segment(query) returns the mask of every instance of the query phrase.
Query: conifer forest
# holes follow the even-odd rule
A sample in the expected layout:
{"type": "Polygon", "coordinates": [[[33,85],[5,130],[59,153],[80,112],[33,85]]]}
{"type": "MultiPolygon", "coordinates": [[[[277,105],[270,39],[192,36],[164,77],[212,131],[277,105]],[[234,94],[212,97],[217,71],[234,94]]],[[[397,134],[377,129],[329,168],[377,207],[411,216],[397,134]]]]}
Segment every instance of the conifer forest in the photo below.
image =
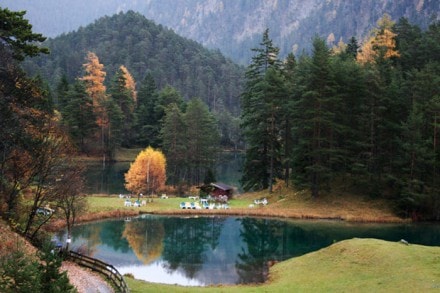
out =
{"type": "MultiPolygon", "coordinates": [[[[252,50],[252,60],[248,66],[237,65],[217,50],[211,50],[148,20],[140,14],[130,11],[100,18],[92,24],[50,39],[33,32],[24,13],[0,8],[0,72],[0,203],[7,206],[8,215],[18,217],[16,206],[20,191],[37,182],[34,198],[36,207],[56,196],[71,194],[82,182],[72,158],[77,155],[96,157],[111,163],[117,149],[153,147],[162,151],[166,158],[167,185],[177,186],[183,182],[189,185],[200,185],[212,170],[220,150],[243,151],[245,155],[241,183],[245,191],[272,190],[276,181],[294,188],[309,190],[313,198],[319,198],[322,194],[341,191],[393,201],[397,213],[402,216],[440,221],[440,22],[433,22],[423,29],[404,18],[395,20],[386,14],[378,21],[365,39],[351,38],[348,42],[329,45],[326,39],[317,35],[308,41],[311,49],[281,57],[279,46],[271,40],[272,30],[266,29],[252,50]],[[71,178],[71,186],[63,183],[60,172],[71,178]]],[[[28,232],[32,234],[34,215],[28,218],[28,232]]]]}

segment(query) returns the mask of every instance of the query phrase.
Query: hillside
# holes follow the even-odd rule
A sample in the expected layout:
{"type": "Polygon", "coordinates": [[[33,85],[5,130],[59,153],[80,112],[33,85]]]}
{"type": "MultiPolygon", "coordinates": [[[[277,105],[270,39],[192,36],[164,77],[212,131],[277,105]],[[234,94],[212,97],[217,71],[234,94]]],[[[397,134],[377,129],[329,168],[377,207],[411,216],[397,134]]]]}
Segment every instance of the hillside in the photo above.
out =
{"type": "Polygon", "coordinates": [[[70,82],[83,74],[83,65],[88,51],[94,52],[105,67],[107,85],[121,64],[127,67],[136,81],[142,81],[147,73],[151,73],[159,90],[168,84],[179,90],[186,99],[198,97],[205,101],[212,110],[223,106],[231,112],[237,114],[239,106],[239,97],[244,69],[223,56],[220,52],[208,50],[198,43],[179,36],[172,31],[154,23],[138,13],[131,11],[104,17],[85,27],[49,40],[44,45],[50,48],[51,54],[25,61],[24,65],[32,74],[39,73],[55,88],[62,75],[66,74],[70,82]]]}
{"type": "Polygon", "coordinates": [[[316,34],[328,40],[330,44],[335,44],[341,39],[345,42],[354,35],[358,40],[362,40],[380,17],[387,12],[395,21],[404,16],[412,23],[425,27],[433,21],[440,19],[440,0],[368,0],[358,1],[336,0],[291,0],[266,1],[262,0],[188,0],[182,1],[168,0],[128,1],[106,0],[85,1],[51,0],[32,1],[20,0],[3,0],[3,6],[16,10],[28,10],[27,16],[37,32],[53,37],[63,33],[72,31],[90,23],[101,16],[114,14],[121,11],[134,10],[159,23],[172,29],[178,34],[196,41],[210,48],[218,48],[225,55],[242,64],[248,64],[251,54],[250,49],[256,46],[261,38],[262,33],[266,27],[270,28],[272,39],[281,49],[281,57],[292,51],[299,53],[309,48],[311,38],[316,34]]]}

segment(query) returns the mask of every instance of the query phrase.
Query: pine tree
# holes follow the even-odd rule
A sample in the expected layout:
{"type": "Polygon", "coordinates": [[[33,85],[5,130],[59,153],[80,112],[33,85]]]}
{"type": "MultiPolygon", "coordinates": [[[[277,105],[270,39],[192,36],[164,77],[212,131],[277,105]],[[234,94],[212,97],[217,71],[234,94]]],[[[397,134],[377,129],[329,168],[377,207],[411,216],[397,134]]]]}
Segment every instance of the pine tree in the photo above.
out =
{"type": "Polygon", "coordinates": [[[173,103],[166,110],[163,125],[161,131],[161,139],[164,153],[167,159],[167,175],[168,181],[171,185],[176,186],[183,181],[185,181],[188,152],[187,154],[187,127],[184,119],[183,114],[177,105],[173,103]]]}
{"type": "Polygon", "coordinates": [[[259,48],[252,49],[257,54],[252,58],[252,62],[246,73],[246,83],[244,92],[242,94],[242,128],[247,143],[246,158],[241,181],[245,190],[258,189],[271,189],[272,184],[279,172],[279,161],[280,147],[277,142],[279,137],[280,125],[278,120],[280,108],[280,86],[282,85],[281,78],[281,63],[278,59],[278,55],[279,49],[273,46],[272,42],[269,38],[269,31],[266,30],[259,48]]]}
{"type": "Polygon", "coordinates": [[[68,101],[66,98],[67,93],[69,90],[69,83],[68,83],[66,75],[63,75],[57,86],[56,91],[56,98],[55,103],[57,107],[57,109],[61,112],[63,112],[65,107],[66,107],[68,101]]]}
{"type": "MultiPolygon", "coordinates": [[[[295,125],[298,142],[294,148],[294,154],[295,178],[297,183],[306,184],[311,190],[313,197],[317,197],[322,189],[327,187],[332,174],[331,163],[335,156],[335,136],[338,129],[335,119],[335,107],[338,103],[338,98],[335,94],[334,89],[334,83],[330,63],[330,52],[325,43],[325,41],[319,38],[315,38],[313,42],[313,56],[303,65],[305,70],[304,74],[301,78],[300,98],[295,106],[295,125]]],[[[302,71],[297,74],[303,74],[302,71]]]]}
{"type": "Polygon", "coordinates": [[[283,141],[282,146],[284,150],[284,155],[283,159],[284,167],[284,180],[287,186],[288,186],[290,180],[291,173],[290,175],[292,156],[292,152],[294,141],[292,130],[292,114],[297,98],[297,62],[295,56],[291,52],[287,57],[284,64],[283,71],[285,78],[285,96],[283,100],[284,107],[282,107],[282,133],[283,141]]]}
{"type": "Polygon", "coordinates": [[[157,118],[158,116],[155,110],[158,102],[158,91],[153,77],[149,72],[142,82],[137,96],[137,102],[135,112],[135,123],[134,127],[136,136],[136,143],[142,146],[150,145],[156,148],[159,144],[159,140],[158,136],[160,127],[157,118]]]}
{"type": "Polygon", "coordinates": [[[41,292],[54,293],[61,292],[72,293],[77,292],[74,286],[69,283],[69,280],[67,275],[67,271],[59,272],[62,264],[62,260],[61,256],[55,253],[51,249],[50,244],[46,244],[39,253],[38,252],[41,262],[39,268],[41,272],[41,292]]]}
{"type": "Polygon", "coordinates": [[[119,113],[115,112],[114,106],[112,103],[108,103],[109,110],[112,109],[112,114],[109,113],[110,125],[113,135],[116,129],[120,130],[118,134],[121,136],[118,140],[125,148],[132,144],[134,134],[132,133],[132,129],[134,121],[134,109],[136,101],[136,93],[134,87],[134,81],[133,79],[125,67],[121,66],[116,74],[109,90],[111,99],[119,109],[119,113]],[[123,120],[119,117],[112,117],[112,115],[118,116],[123,115],[123,120]],[[119,123],[121,124],[114,124],[119,123]]]}
{"type": "Polygon", "coordinates": [[[189,175],[190,183],[198,185],[203,181],[203,177],[207,170],[213,167],[217,157],[219,141],[219,135],[215,119],[209,111],[207,106],[199,99],[196,98],[191,100],[188,104],[184,119],[187,129],[187,162],[189,169],[189,175]]]}
{"type": "Polygon", "coordinates": [[[346,55],[355,60],[356,60],[359,48],[359,46],[356,38],[354,37],[352,37],[347,45],[345,52],[346,55]]]}
{"type": "Polygon", "coordinates": [[[96,122],[95,114],[93,110],[92,100],[86,91],[85,84],[79,80],[74,83],[72,88],[67,92],[65,97],[66,101],[66,106],[62,112],[63,122],[67,127],[70,135],[76,145],[81,152],[87,152],[87,143],[92,136],[98,129],[96,122]]]}
{"type": "Polygon", "coordinates": [[[17,292],[17,293],[34,292],[42,292],[42,283],[41,285],[42,272],[40,271],[38,262],[25,255],[21,249],[15,249],[0,259],[2,264],[0,271],[2,278],[0,278],[0,291],[8,293],[17,292]]]}
{"type": "Polygon", "coordinates": [[[1,30],[0,39],[0,46],[10,51],[15,59],[20,61],[24,60],[25,56],[29,56],[31,57],[39,55],[41,53],[47,54],[50,52],[47,48],[38,46],[34,43],[46,41],[46,38],[41,34],[32,32],[32,26],[27,19],[23,19],[26,11],[19,11],[15,12],[0,7],[0,32],[1,30]]]}
{"type": "MultiPolygon", "coordinates": [[[[124,144],[124,139],[127,140],[131,137],[129,133],[126,132],[128,128],[126,121],[126,117],[121,109],[117,103],[111,98],[106,102],[106,113],[108,113],[108,117],[109,121],[108,126],[106,129],[107,133],[108,134],[104,135],[105,139],[104,143],[106,148],[107,157],[110,159],[114,158],[115,150],[119,147],[124,144]]],[[[125,144],[126,147],[128,144],[125,144]]]]}

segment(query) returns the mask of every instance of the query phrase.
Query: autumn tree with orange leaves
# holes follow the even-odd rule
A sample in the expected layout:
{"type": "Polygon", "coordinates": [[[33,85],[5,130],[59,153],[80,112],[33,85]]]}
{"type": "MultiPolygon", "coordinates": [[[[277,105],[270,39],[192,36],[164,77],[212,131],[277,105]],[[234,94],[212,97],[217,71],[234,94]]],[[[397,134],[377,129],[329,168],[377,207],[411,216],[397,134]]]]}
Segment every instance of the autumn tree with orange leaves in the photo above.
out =
{"type": "Polygon", "coordinates": [[[385,14],[377,23],[377,27],[371,31],[371,35],[369,39],[365,42],[357,56],[357,61],[362,64],[369,63],[373,63],[378,58],[382,59],[386,59],[400,56],[399,52],[396,49],[396,43],[395,39],[397,35],[393,30],[394,23],[388,14],[385,14]]]}
{"type": "Polygon", "coordinates": [[[136,83],[133,77],[126,67],[123,65],[120,66],[120,71],[121,71],[123,76],[125,80],[125,88],[128,90],[131,97],[134,103],[136,103],[137,97],[136,87],[136,83]]]}
{"type": "Polygon", "coordinates": [[[105,147],[109,134],[109,119],[106,107],[108,99],[106,92],[106,87],[104,84],[106,73],[104,70],[104,65],[100,63],[98,56],[92,52],[88,52],[86,59],[88,61],[83,66],[86,74],[80,79],[84,81],[86,85],[86,92],[91,97],[93,105],[93,110],[96,116],[96,122],[100,129],[96,136],[100,137],[102,152],[103,150],[104,160],[106,160],[106,154],[105,147]]]}
{"type": "Polygon", "coordinates": [[[150,195],[156,192],[165,186],[166,176],[166,159],[162,152],[151,147],[147,147],[146,149],[140,152],[135,160],[131,165],[127,173],[125,173],[125,188],[135,194],[144,193],[150,195]]]}
{"type": "Polygon", "coordinates": [[[104,65],[100,63],[98,56],[92,52],[88,52],[86,59],[87,63],[83,64],[86,75],[81,78],[86,84],[86,91],[92,99],[93,103],[94,111],[97,116],[97,123],[100,127],[105,124],[107,120],[105,108],[105,103],[107,99],[106,92],[106,86],[104,85],[104,81],[106,76],[106,72],[104,70],[104,65]]]}

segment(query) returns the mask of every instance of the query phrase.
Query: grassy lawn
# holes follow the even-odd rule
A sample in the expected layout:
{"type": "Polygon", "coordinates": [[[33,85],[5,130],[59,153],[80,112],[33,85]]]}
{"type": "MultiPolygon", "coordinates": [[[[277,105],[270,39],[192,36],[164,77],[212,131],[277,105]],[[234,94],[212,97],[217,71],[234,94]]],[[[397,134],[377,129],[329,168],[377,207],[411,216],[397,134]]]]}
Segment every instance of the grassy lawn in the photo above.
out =
{"type": "MultiPolygon", "coordinates": [[[[175,197],[171,196],[167,199],[155,198],[145,206],[139,207],[124,207],[124,199],[120,199],[117,195],[103,196],[89,196],[89,213],[102,213],[118,211],[124,213],[128,212],[135,213],[193,214],[214,214],[253,216],[266,216],[307,219],[340,219],[348,221],[367,222],[402,222],[403,220],[395,215],[387,202],[383,200],[371,199],[365,197],[346,194],[341,195],[336,193],[325,195],[319,198],[312,198],[308,193],[281,187],[277,187],[271,195],[266,191],[261,192],[247,193],[236,196],[229,202],[230,209],[226,210],[180,210],[179,203],[187,201],[193,201],[186,198],[175,197]],[[250,207],[255,199],[260,199],[266,197],[269,203],[267,206],[260,206],[256,205],[250,207]]],[[[130,200],[134,201],[135,197],[130,200]]]]}
{"type": "MultiPolygon", "coordinates": [[[[135,211],[141,213],[160,213],[169,214],[192,213],[225,213],[229,210],[181,210],[179,206],[181,202],[190,202],[194,201],[186,198],[176,197],[170,197],[166,199],[155,198],[151,201],[147,198],[140,199],[148,201],[145,206],[137,207],[125,207],[124,204],[125,199],[120,199],[117,195],[110,196],[89,196],[88,198],[89,208],[88,213],[99,213],[117,211],[135,211]]],[[[238,209],[242,209],[248,206],[250,201],[249,199],[234,199],[229,202],[230,210],[231,211],[238,209]]],[[[133,203],[138,198],[131,198],[133,203]]]]}
{"type": "Polygon", "coordinates": [[[414,292],[440,291],[440,247],[431,247],[416,245],[410,245],[373,239],[352,239],[336,243],[331,246],[309,254],[278,263],[271,268],[269,281],[261,285],[239,286],[203,287],[185,287],[155,284],[137,280],[126,278],[132,292],[274,292],[414,292]]]}

